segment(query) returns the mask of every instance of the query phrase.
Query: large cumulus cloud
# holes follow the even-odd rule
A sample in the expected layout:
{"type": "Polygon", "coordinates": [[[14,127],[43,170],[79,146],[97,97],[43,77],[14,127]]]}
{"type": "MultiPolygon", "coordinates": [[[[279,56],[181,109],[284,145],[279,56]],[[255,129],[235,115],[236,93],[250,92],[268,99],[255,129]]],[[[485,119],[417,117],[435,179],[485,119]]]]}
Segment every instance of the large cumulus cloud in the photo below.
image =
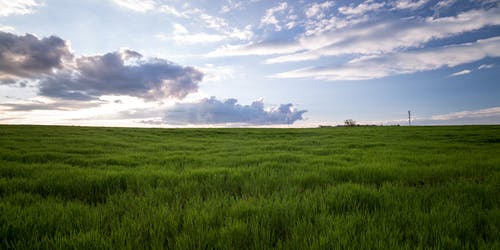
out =
{"type": "Polygon", "coordinates": [[[30,34],[22,36],[4,32],[0,32],[0,83],[8,84],[13,82],[27,79],[39,81],[39,95],[60,99],[73,100],[86,100],[97,99],[103,95],[125,95],[137,97],[147,100],[155,100],[165,98],[182,98],[189,94],[197,91],[199,82],[203,80],[203,73],[192,67],[185,67],[163,59],[155,58],[144,58],[140,53],[130,50],[123,50],[100,55],[76,57],[72,53],[64,40],[55,36],[40,39],[30,34]]]}
{"type": "Polygon", "coordinates": [[[16,79],[27,78],[36,78],[48,74],[52,74],[55,69],[60,69],[64,67],[64,61],[71,60],[73,56],[64,40],[56,36],[52,36],[40,39],[33,35],[29,34],[22,36],[18,36],[13,34],[0,31],[0,83],[10,83],[16,79]]]}
{"type": "Polygon", "coordinates": [[[191,93],[196,92],[198,88],[198,83],[203,79],[203,73],[192,67],[184,67],[162,59],[143,59],[142,55],[134,51],[129,50],[125,50],[101,55],[76,58],[76,72],[66,72],[49,77],[43,80],[40,85],[40,94],[45,96],[68,99],[90,99],[98,97],[102,95],[126,95],[138,97],[148,100],[160,99],[166,97],[182,98],[191,93]]]}
{"type": "Polygon", "coordinates": [[[232,98],[224,101],[219,100],[214,97],[210,97],[194,103],[179,103],[167,109],[165,113],[164,122],[170,124],[213,124],[236,123],[241,123],[257,125],[286,124],[291,124],[298,120],[303,120],[302,115],[308,111],[296,109],[293,104],[283,104],[278,107],[265,110],[263,101],[255,101],[249,105],[243,105],[237,104],[237,100],[232,98]]]}

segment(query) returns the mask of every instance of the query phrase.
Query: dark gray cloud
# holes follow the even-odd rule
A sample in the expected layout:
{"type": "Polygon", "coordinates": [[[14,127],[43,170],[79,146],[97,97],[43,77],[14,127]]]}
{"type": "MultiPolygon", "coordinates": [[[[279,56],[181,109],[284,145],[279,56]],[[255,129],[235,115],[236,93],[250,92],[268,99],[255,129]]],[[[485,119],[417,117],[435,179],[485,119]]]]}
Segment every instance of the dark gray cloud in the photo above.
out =
{"type": "Polygon", "coordinates": [[[65,41],[58,37],[52,36],[40,39],[31,34],[27,34],[23,36],[18,36],[13,34],[0,31],[0,83],[9,84],[15,82],[15,79],[24,78],[37,78],[47,74],[51,74],[54,69],[60,69],[64,67],[64,60],[70,60],[73,56],[65,41]]]}
{"type": "Polygon", "coordinates": [[[184,67],[163,59],[154,58],[146,60],[140,53],[130,50],[123,50],[102,55],[86,56],[75,58],[64,40],[55,36],[40,39],[30,34],[22,36],[4,32],[0,32],[0,83],[13,85],[24,86],[27,79],[34,81],[39,81],[39,94],[44,96],[69,100],[94,100],[103,95],[125,95],[138,97],[147,100],[154,100],[167,97],[182,98],[189,94],[197,91],[199,82],[203,80],[203,73],[192,67],[184,67]]]}
{"type": "Polygon", "coordinates": [[[156,59],[143,60],[141,55],[134,51],[126,50],[95,56],[81,57],[76,59],[76,71],[68,71],[53,75],[42,80],[40,84],[40,94],[45,96],[66,99],[74,99],[78,100],[93,99],[103,95],[126,95],[138,97],[148,100],[160,99],[165,97],[184,98],[187,94],[196,92],[198,88],[198,83],[203,79],[203,73],[192,67],[184,67],[162,59],[156,59]]]}
{"type": "Polygon", "coordinates": [[[286,124],[291,124],[298,120],[303,120],[302,116],[307,110],[298,110],[291,104],[283,104],[276,108],[268,110],[264,110],[264,103],[261,101],[255,101],[250,105],[243,105],[237,104],[237,99],[228,99],[224,101],[217,100],[214,96],[195,103],[180,103],[166,110],[164,122],[168,124],[212,124],[235,123],[241,123],[257,125],[286,124]]]}

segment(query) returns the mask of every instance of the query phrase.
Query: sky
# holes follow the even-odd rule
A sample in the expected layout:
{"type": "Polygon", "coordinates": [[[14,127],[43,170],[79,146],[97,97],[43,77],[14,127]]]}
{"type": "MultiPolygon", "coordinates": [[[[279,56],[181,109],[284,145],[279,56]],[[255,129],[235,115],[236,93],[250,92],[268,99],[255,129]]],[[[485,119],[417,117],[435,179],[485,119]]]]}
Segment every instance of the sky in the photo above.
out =
{"type": "Polygon", "coordinates": [[[311,127],[342,124],[348,118],[363,124],[388,125],[408,125],[408,110],[414,125],[500,124],[500,0],[409,0],[381,1],[377,0],[345,1],[198,0],[194,1],[166,0],[0,0],[0,124],[41,124],[152,127],[261,127],[311,127]]]}

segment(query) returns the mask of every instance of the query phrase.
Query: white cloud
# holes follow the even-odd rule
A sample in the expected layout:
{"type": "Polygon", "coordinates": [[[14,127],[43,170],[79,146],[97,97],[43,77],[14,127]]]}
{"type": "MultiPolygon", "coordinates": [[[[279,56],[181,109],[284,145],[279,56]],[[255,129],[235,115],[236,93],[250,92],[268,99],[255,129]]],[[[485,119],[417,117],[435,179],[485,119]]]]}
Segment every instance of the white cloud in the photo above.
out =
{"type": "Polygon", "coordinates": [[[268,25],[272,25],[275,27],[275,31],[279,31],[283,28],[278,24],[280,23],[275,16],[275,13],[280,13],[284,12],[287,8],[288,6],[287,2],[281,2],[276,6],[272,8],[266,10],[266,14],[261,18],[260,23],[261,27],[268,25]]]}
{"type": "Polygon", "coordinates": [[[182,25],[177,23],[176,23],[174,25],[173,23],[174,33],[175,34],[185,34],[189,33],[187,29],[182,25]]]}
{"type": "MultiPolygon", "coordinates": [[[[208,33],[206,32],[190,33],[185,26],[175,23],[173,26],[173,33],[170,37],[172,40],[180,44],[192,44],[213,43],[231,39],[246,40],[250,38],[253,34],[251,31],[251,26],[247,26],[244,30],[242,30],[235,28],[231,31],[224,30],[220,33],[208,33]]],[[[161,40],[169,40],[169,36],[160,33],[155,35],[155,37],[161,40]]]]}
{"type": "Polygon", "coordinates": [[[385,6],[385,2],[378,3],[373,1],[374,0],[368,0],[364,2],[354,7],[355,6],[343,6],[338,8],[339,12],[345,15],[362,15],[367,12],[374,11],[381,8],[385,6]]]}
{"type": "Polygon", "coordinates": [[[221,7],[220,13],[226,13],[230,12],[234,10],[241,9],[243,8],[243,2],[239,1],[227,0],[227,3],[221,7]]]}
{"type": "Polygon", "coordinates": [[[482,64],[484,65],[480,65],[478,68],[479,70],[486,69],[490,69],[496,66],[493,64],[482,64]]]}
{"type": "Polygon", "coordinates": [[[352,27],[355,25],[368,21],[369,19],[367,15],[362,16],[345,18],[341,18],[334,16],[327,18],[319,20],[312,20],[314,21],[309,20],[306,22],[305,27],[306,31],[303,35],[304,37],[315,36],[320,36],[327,32],[335,32],[336,30],[343,29],[348,27],[352,27]]]}
{"type": "MultiPolygon", "coordinates": [[[[247,41],[253,37],[254,33],[252,32],[251,25],[241,28],[231,26],[224,18],[215,16],[209,14],[203,9],[191,7],[189,3],[184,3],[182,6],[182,11],[171,5],[161,4],[154,0],[112,0],[117,4],[125,8],[140,12],[153,11],[153,12],[162,13],[185,19],[189,19],[188,28],[196,26],[197,30],[203,29],[204,30],[193,34],[188,32],[187,28],[180,24],[174,24],[174,36],[168,36],[162,33],[155,34],[155,37],[161,40],[173,40],[180,43],[193,44],[198,44],[204,42],[212,43],[230,39],[234,39],[247,41]],[[212,31],[207,31],[206,29],[210,29],[212,31]]],[[[230,0],[228,1],[236,6],[240,6],[237,2],[233,2],[230,0]]]]}
{"type": "Polygon", "coordinates": [[[154,35],[154,37],[162,41],[166,41],[169,40],[169,37],[166,35],[162,33],[158,33],[154,35]]]}
{"type": "MultiPolygon", "coordinates": [[[[500,107],[492,107],[488,108],[473,110],[468,110],[430,116],[416,115],[412,112],[412,125],[461,125],[470,124],[468,125],[477,124],[475,125],[484,124],[500,124],[500,107]]],[[[400,124],[404,125],[408,124],[408,118],[402,118],[400,119],[396,118],[394,119],[390,119],[374,121],[375,120],[365,121],[360,121],[361,124],[380,124],[389,125],[400,124]]]]}
{"type": "Polygon", "coordinates": [[[306,17],[311,18],[316,18],[320,19],[324,17],[325,16],[324,11],[329,8],[333,6],[335,4],[331,1],[325,1],[327,2],[319,3],[314,3],[309,6],[305,11],[305,13],[306,17]]]}
{"type": "Polygon", "coordinates": [[[38,7],[42,5],[38,2],[34,0],[0,0],[0,16],[19,15],[30,14],[38,7]]]}
{"type": "Polygon", "coordinates": [[[430,0],[400,0],[393,2],[393,7],[396,9],[410,9],[412,10],[417,9],[421,7],[426,4],[430,0]]]}
{"type": "Polygon", "coordinates": [[[289,22],[285,25],[287,29],[291,29],[295,27],[297,24],[295,21],[291,21],[289,22]]]}
{"type": "Polygon", "coordinates": [[[352,60],[345,64],[337,67],[315,68],[306,68],[277,74],[273,77],[282,78],[313,78],[327,80],[363,80],[372,79],[401,74],[406,74],[437,69],[444,67],[454,67],[462,64],[474,62],[489,57],[500,57],[500,36],[474,42],[436,48],[424,49],[416,51],[397,53],[392,53],[376,56],[366,56],[352,60]]]}
{"type": "Polygon", "coordinates": [[[185,11],[181,12],[176,8],[170,5],[160,4],[153,0],[111,0],[116,4],[121,7],[131,10],[139,12],[155,11],[161,13],[171,15],[176,17],[189,18],[190,11],[185,11]]]}
{"type": "Polygon", "coordinates": [[[493,108],[489,108],[469,111],[464,111],[456,112],[440,115],[435,115],[430,118],[433,120],[439,121],[454,120],[461,119],[482,118],[490,118],[495,117],[500,120],[500,107],[491,107],[493,108]]]}
{"type": "Polygon", "coordinates": [[[449,7],[456,3],[458,1],[456,0],[440,0],[442,1],[438,1],[436,5],[435,4],[434,9],[438,10],[449,7]]]}
{"type": "Polygon", "coordinates": [[[296,51],[300,50],[300,46],[293,44],[283,44],[279,43],[273,44],[271,43],[263,45],[264,44],[258,44],[251,42],[239,45],[225,45],[214,50],[206,54],[206,57],[218,57],[235,56],[258,55],[264,55],[283,54],[288,53],[291,51],[296,51]]]}
{"type": "Polygon", "coordinates": [[[368,19],[364,16],[346,21],[333,17],[323,22],[312,30],[307,31],[295,40],[290,42],[272,42],[252,43],[237,45],[227,45],[209,53],[208,56],[231,56],[254,55],[284,55],[274,58],[267,59],[265,63],[277,63],[310,60],[315,60],[323,56],[333,56],[349,54],[376,55],[411,48],[420,47],[430,41],[454,36],[466,32],[477,30],[487,26],[500,25],[500,7],[487,10],[473,10],[461,13],[455,16],[436,18],[417,18],[367,23],[368,19]]]}
{"type": "Polygon", "coordinates": [[[500,8],[486,10],[473,10],[461,13],[456,16],[438,18],[414,19],[389,21],[356,27],[330,32],[327,31],[321,34],[308,37],[306,36],[301,38],[292,46],[287,46],[294,49],[282,52],[286,55],[266,60],[266,63],[277,63],[310,60],[314,60],[324,56],[332,56],[346,54],[376,54],[389,53],[398,50],[414,47],[419,47],[429,41],[449,37],[466,32],[475,30],[492,25],[500,25],[500,8]],[[293,54],[289,54],[302,50],[303,52],[293,54]]]}
{"type": "Polygon", "coordinates": [[[242,40],[250,40],[253,36],[254,34],[252,30],[252,26],[251,25],[247,25],[244,29],[232,28],[232,30],[225,32],[226,36],[227,36],[231,38],[242,40]]]}
{"type": "Polygon", "coordinates": [[[214,30],[218,32],[220,36],[226,37],[228,39],[250,40],[253,37],[252,26],[248,25],[241,29],[229,25],[225,19],[207,14],[202,11],[198,14],[201,19],[206,25],[206,27],[214,30]]]}
{"type": "MultiPolygon", "coordinates": [[[[173,23],[173,30],[171,35],[167,35],[163,33],[156,34],[155,37],[163,41],[168,40],[172,40],[180,44],[186,44],[190,45],[195,44],[220,42],[226,40],[241,40],[245,41],[250,39],[253,37],[252,26],[248,25],[242,29],[230,26],[225,19],[207,14],[205,11],[197,8],[191,8],[181,13],[175,10],[179,17],[188,17],[198,24],[195,28],[200,29],[199,23],[204,24],[204,29],[210,29],[213,31],[201,31],[194,33],[190,32],[184,25],[177,23],[173,23]]],[[[185,6],[184,8],[189,8],[189,6],[185,6]]],[[[192,28],[195,25],[191,25],[192,28]]]]}
{"type": "Polygon", "coordinates": [[[11,26],[5,25],[1,25],[0,23],[0,31],[7,32],[11,32],[11,33],[15,31],[15,28],[11,26]]]}
{"type": "MultiPolygon", "coordinates": [[[[215,34],[209,34],[204,32],[198,33],[190,33],[187,28],[180,24],[176,23],[173,26],[173,33],[172,38],[176,43],[183,44],[191,44],[210,43],[219,42],[227,38],[223,35],[215,34]]],[[[168,36],[161,34],[159,34],[156,36],[162,40],[168,40],[168,36]]]]}
{"type": "Polygon", "coordinates": [[[217,66],[213,64],[206,64],[198,69],[205,74],[204,75],[203,81],[204,83],[211,82],[220,82],[222,81],[236,78],[237,74],[235,68],[231,66],[217,66]]]}
{"type": "Polygon", "coordinates": [[[210,34],[202,32],[201,33],[187,34],[175,34],[172,39],[176,42],[180,44],[192,44],[211,43],[223,41],[226,37],[221,35],[215,34],[210,34]]]}
{"type": "Polygon", "coordinates": [[[113,0],[114,3],[120,6],[134,11],[141,12],[145,12],[151,10],[152,10],[156,7],[156,3],[152,0],[113,0]]]}
{"type": "Polygon", "coordinates": [[[158,10],[160,13],[164,13],[178,17],[182,17],[187,18],[188,16],[186,13],[180,12],[175,8],[171,6],[167,5],[163,5],[159,6],[158,10]]]}
{"type": "Polygon", "coordinates": [[[469,74],[473,71],[469,70],[461,70],[463,71],[456,72],[450,75],[450,77],[458,76],[463,75],[469,74]]]}
{"type": "Polygon", "coordinates": [[[286,19],[289,20],[297,20],[298,18],[298,16],[294,14],[291,14],[287,16],[286,19]]]}
{"type": "Polygon", "coordinates": [[[209,15],[205,13],[202,13],[200,16],[201,19],[206,23],[207,27],[211,28],[215,30],[220,31],[225,28],[226,28],[229,26],[227,22],[222,18],[209,15]]]}

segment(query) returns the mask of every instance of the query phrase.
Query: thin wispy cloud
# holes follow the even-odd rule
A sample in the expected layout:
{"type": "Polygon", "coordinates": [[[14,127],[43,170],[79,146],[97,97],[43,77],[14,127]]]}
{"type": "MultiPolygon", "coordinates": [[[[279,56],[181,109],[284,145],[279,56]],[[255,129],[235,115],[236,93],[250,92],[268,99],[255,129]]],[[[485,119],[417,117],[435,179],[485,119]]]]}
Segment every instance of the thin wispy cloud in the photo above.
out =
{"type": "MultiPolygon", "coordinates": [[[[335,56],[349,54],[377,54],[388,53],[406,48],[410,48],[419,47],[428,42],[434,40],[453,36],[465,32],[476,30],[489,25],[500,25],[500,9],[493,9],[488,11],[476,10],[462,13],[453,17],[385,21],[342,30],[317,36],[301,38],[296,45],[289,45],[290,50],[282,53],[292,53],[302,50],[306,51],[298,53],[267,59],[265,63],[278,63],[314,60],[327,56],[335,56]],[[390,29],[390,33],[386,32],[390,29]]],[[[261,49],[266,49],[267,45],[263,44],[261,49]]],[[[267,51],[273,53],[270,47],[267,51]]],[[[251,54],[252,50],[247,51],[251,54]]]]}
{"type": "MultiPolygon", "coordinates": [[[[285,72],[274,75],[274,77],[283,78],[305,78],[309,77],[327,80],[366,80],[401,74],[408,74],[437,69],[444,67],[452,67],[473,62],[490,57],[500,57],[500,37],[494,37],[470,43],[466,43],[450,46],[426,49],[414,51],[361,57],[350,61],[344,65],[332,67],[321,67],[307,68],[285,72]]],[[[462,73],[460,74],[465,74],[470,72],[462,73]]]]}
{"type": "Polygon", "coordinates": [[[383,7],[387,3],[383,2],[379,3],[371,0],[368,0],[358,5],[352,5],[339,7],[338,10],[342,14],[350,16],[361,15],[365,14],[366,12],[373,11],[377,10],[383,7]]]}
{"type": "Polygon", "coordinates": [[[154,9],[156,5],[155,1],[151,0],[111,0],[115,3],[121,7],[134,11],[141,12],[145,12],[154,9]]]}
{"type": "Polygon", "coordinates": [[[307,18],[314,18],[319,19],[324,18],[325,14],[324,12],[333,6],[334,6],[334,2],[332,1],[326,1],[322,3],[312,3],[309,7],[305,9],[305,14],[307,18]]]}
{"type": "MultiPolygon", "coordinates": [[[[412,117],[412,125],[469,125],[492,124],[500,124],[500,107],[490,107],[490,108],[467,110],[446,113],[427,116],[415,114],[412,117]]],[[[408,125],[408,118],[400,118],[398,119],[376,120],[359,121],[361,124],[390,125],[400,124],[401,125],[408,125]]]]}
{"type": "Polygon", "coordinates": [[[208,14],[205,10],[189,6],[189,4],[184,4],[181,9],[174,7],[176,6],[166,4],[151,0],[144,1],[132,0],[112,0],[119,6],[131,10],[139,12],[145,12],[162,13],[176,17],[184,20],[189,19],[195,28],[204,27],[208,31],[200,32],[175,32],[179,30],[174,30],[173,34],[158,33],[154,37],[164,40],[174,40],[175,42],[187,44],[197,44],[205,42],[213,43],[225,40],[248,40],[253,36],[253,32],[251,30],[251,26],[247,25],[240,28],[229,25],[224,18],[208,14]]]}
{"type": "Polygon", "coordinates": [[[42,6],[42,5],[41,1],[31,0],[0,0],[0,17],[2,16],[19,15],[23,15],[33,13],[38,7],[42,6]]]}
{"type": "Polygon", "coordinates": [[[280,31],[282,28],[280,24],[280,22],[275,15],[280,13],[283,14],[285,10],[286,10],[288,6],[287,2],[281,2],[276,6],[274,7],[267,10],[266,9],[266,13],[260,20],[260,26],[262,27],[270,25],[274,27],[275,31],[280,31]]]}
{"type": "Polygon", "coordinates": [[[443,9],[448,8],[455,4],[458,0],[441,0],[443,1],[438,1],[438,3],[432,8],[435,10],[439,11],[443,9]]]}
{"type": "Polygon", "coordinates": [[[73,111],[88,108],[97,107],[104,103],[101,101],[95,101],[91,102],[87,101],[79,102],[81,101],[65,100],[58,100],[56,101],[45,102],[39,101],[27,101],[12,103],[0,103],[0,110],[11,111],[25,111],[48,110],[73,111]]]}
{"type": "Polygon", "coordinates": [[[282,56],[266,59],[264,63],[278,63],[316,60],[326,56],[336,56],[348,54],[375,54],[388,53],[405,48],[419,47],[432,40],[440,39],[475,30],[492,25],[500,25],[500,7],[488,10],[473,10],[450,17],[417,19],[381,21],[331,32],[327,31],[318,35],[301,37],[293,42],[269,42],[253,43],[245,45],[231,45],[222,47],[207,54],[209,56],[234,56],[287,54],[282,56]]]}
{"type": "Polygon", "coordinates": [[[222,13],[226,13],[230,12],[234,10],[239,10],[243,9],[244,5],[244,1],[232,0],[227,0],[226,4],[221,7],[220,12],[222,13]]]}
{"type": "Polygon", "coordinates": [[[465,70],[459,71],[451,74],[450,77],[465,75],[469,74],[473,71],[467,69],[465,70]]]}
{"type": "Polygon", "coordinates": [[[14,32],[15,30],[16,29],[12,26],[4,25],[0,25],[0,31],[5,32],[14,32]]]}
{"type": "Polygon", "coordinates": [[[219,83],[223,83],[229,79],[233,79],[241,75],[237,71],[234,66],[226,65],[222,65],[206,64],[199,68],[204,74],[203,82],[206,83],[212,83],[210,82],[219,83]]]}
{"type": "Polygon", "coordinates": [[[159,11],[157,12],[163,13],[177,17],[188,18],[188,15],[185,13],[181,12],[174,7],[167,5],[162,5],[155,8],[159,11]]]}
{"type": "Polygon", "coordinates": [[[428,0],[397,0],[392,3],[392,4],[395,9],[408,9],[412,10],[417,9],[422,7],[430,1],[428,0]]]}
{"type": "MultiPolygon", "coordinates": [[[[234,30],[230,32],[223,31],[219,33],[207,32],[202,32],[194,33],[190,32],[187,28],[180,24],[176,23],[173,26],[173,33],[170,35],[160,33],[155,35],[156,38],[166,41],[171,40],[179,44],[198,44],[215,43],[228,40],[247,40],[253,35],[248,26],[243,30],[234,30]]],[[[216,29],[221,29],[218,25],[216,29]]]]}
{"type": "Polygon", "coordinates": [[[432,120],[441,121],[446,121],[462,119],[476,119],[494,117],[499,121],[500,121],[500,107],[493,107],[491,108],[482,109],[476,110],[470,110],[455,112],[439,115],[435,115],[431,117],[432,120]]]}
{"type": "Polygon", "coordinates": [[[484,65],[480,65],[478,68],[479,70],[486,69],[490,69],[495,67],[495,65],[493,64],[482,64],[484,65]]]}

